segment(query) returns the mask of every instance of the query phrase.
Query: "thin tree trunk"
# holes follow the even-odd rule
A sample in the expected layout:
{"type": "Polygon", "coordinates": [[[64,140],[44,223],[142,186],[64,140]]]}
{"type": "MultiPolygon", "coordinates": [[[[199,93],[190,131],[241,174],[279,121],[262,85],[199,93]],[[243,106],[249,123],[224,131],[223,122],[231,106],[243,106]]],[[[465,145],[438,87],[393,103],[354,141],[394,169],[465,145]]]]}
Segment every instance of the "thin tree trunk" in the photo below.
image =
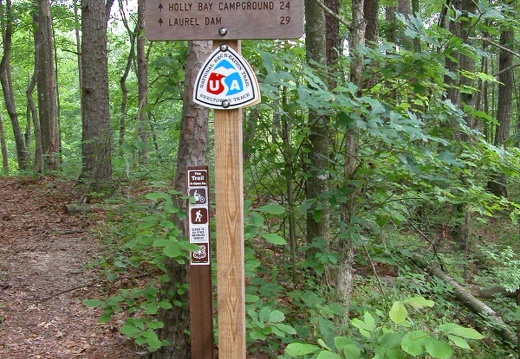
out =
{"type": "Polygon", "coordinates": [[[139,107],[137,115],[137,134],[141,143],[141,146],[139,152],[139,159],[141,163],[146,163],[148,154],[148,122],[149,118],[148,113],[148,103],[147,99],[148,93],[148,67],[147,65],[148,61],[145,50],[146,40],[143,32],[144,24],[145,0],[138,0],[138,13],[137,30],[136,34],[137,38],[137,59],[138,93],[139,107]]]}
{"type": "Polygon", "coordinates": [[[5,132],[3,124],[3,118],[1,114],[0,117],[0,146],[2,157],[2,166],[3,172],[4,174],[8,174],[9,170],[9,165],[7,148],[6,141],[5,132]]]}
{"type": "MultiPolygon", "coordinates": [[[[347,131],[346,135],[344,152],[345,156],[344,171],[344,186],[351,189],[349,198],[341,204],[340,211],[340,215],[343,229],[347,234],[349,228],[352,224],[352,218],[354,214],[356,197],[358,192],[351,184],[351,180],[353,180],[359,165],[358,152],[358,132],[355,128],[347,131]]],[[[361,94],[363,63],[363,57],[356,51],[365,43],[365,23],[363,11],[364,7],[364,0],[352,0],[351,52],[350,81],[354,84],[358,86],[358,95],[361,94]]],[[[342,298],[345,309],[344,324],[348,324],[351,291],[352,287],[352,273],[355,249],[354,239],[350,236],[346,238],[342,238],[339,244],[340,260],[340,266],[337,281],[337,289],[342,298]]]]}
{"type": "Polygon", "coordinates": [[[3,13],[4,7],[1,0],[0,1],[0,13],[3,42],[3,55],[0,64],[0,80],[4,95],[5,106],[10,118],[15,140],[17,158],[19,170],[23,171],[28,169],[28,161],[24,140],[19,123],[18,114],[16,109],[14,93],[12,82],[10,60],[13,29],[12,24],[9,19],[13,19],[12,12],[11,0],[6,0],[5,13],[3,13]]]}
{"type": "Polygon", "coordinates": [[[36,25],[34,33],[35,53],[35,71],[37,86],[38,108],[43,152],[45,169],[51,170],[56,170],[59,162],[59,141],[57,111],[57,106],[56,81],[55,73],[51,23],[52,23],[49,0],[35,0],[36,8],[33,18],[36,25]]]}
{"type": "Polygon", "coordinates": [[[128,116],[127,112],[128,100],[128,89],[126,85],[127,80],[133,63],[135,59],[135,41],[139,30],[139,26],[137,23],[134,30],[130,29],[126,16],[123,12],[122,0],[120,0],[120,10],[124,25],[127,31],[129,37],[130,43],[130,48],[124,72],[120,79],[120,85],[122,94],[121,97],[120,112],[119,133],[119,137],[118,141],[120,154],[122,155],[122,147],[124,143],[125,139],[126,131],[126,120],[128,116]]]}
{"type": "MultiPolygon", "coordinates": [[[[507,142],[510,136],[510,131],[512,118],[513,90],[514,83],[513,78],[513,54],[505,49],[513,47],[514,37],[514,29],[509,26],[502,31],[500,38],[501,49],[499,55],[498,97],[497,110],[497,119],[499,123],[496,129],[494,141],[495,145],[507,147],[507,142]]],[[[488,184],[489,191],[497,196],[507,197],[507,180],[504,173],[494,173],[488,184]]]]}
{"type": "Polygon", "coordinates": [[[38,116],[38,112],[33,99],[33,92],[36,85],[36,74],[33,74],[30,80],[26,95],[28,103],[28,110],[29,122],[32,118],[33,127],[34,125],[35,148],[33,168],[34,172],[38,173],[42,171],[42,162],[43,152],[41,131],[40,126],[40,122],[38,116]]]}

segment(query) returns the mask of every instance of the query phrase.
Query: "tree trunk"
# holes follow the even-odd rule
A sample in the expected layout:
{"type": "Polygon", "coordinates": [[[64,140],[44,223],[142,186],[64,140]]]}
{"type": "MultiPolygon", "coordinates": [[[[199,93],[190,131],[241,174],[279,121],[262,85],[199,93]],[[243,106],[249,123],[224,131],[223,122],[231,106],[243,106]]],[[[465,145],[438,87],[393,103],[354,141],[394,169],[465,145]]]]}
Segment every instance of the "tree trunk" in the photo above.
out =
{"type": "Polygon", "coordinates": [[[379,29],[378,14],[379,4],[379,0],[365,0],[363,6],[363,14],[365,21],[366,25],[365,38],[367,43],[372,42],[376,42],[378,38],[379,29]]]}
{"type": "MultiPolygon", "coordinates": [[[[308,116],[308,125],[310,129],[309,142],[309,177],[306,184],[306,199],[315,202],[309,210],[307,216],[307,241],[310,243],[318,237],[328,243],[330,235],[329,210],[328,200],[324,199],[320,199],[320,196],[328,190],[330,138],[329,131],[329,119],[325,116],[320,116],[310,109],[308,116]]],[[[306,21],[305,25],[306,41],[306,50],[308,63],[315,62],[322,65],[327,65],[326,47],[327,43],[326,34],[326,30],[325,11],[313,0],[305,0],[305,13],[306,21]]]]}
{"type": "Polygon", "coordinates": [[[8,174],[9,170],[9,166],[7,148],[6,141],[5,132],[3,124],[3,118],[0,114],[0,147],[2,158],[2,170],[4,174],[8,174]]]}
{"type": "Polygon", "coordinates": [[[130,47],[124,72],[119,81],[121,90],[120,118],[119,127],[119,137],[118,142],[120,154],[122,157],[123,153],[122,147],[125,141],[126,133],[126,120],[128,116],[127,112],[128,102],[128,89],[126,83],[135,59],[135,50],[136,38],[139,33],[139,24],[137,24],[133,30],[130,27],[126,15],[122,9],[120,9],[122,20],[128,34],[130,43],[130,47]]]}
{"type": "Polygon", "coordinates": [[[26,94],[27,99],[28,103],[28,113],[29,121],[33,120],[32,121],[34,127],[35,145],[34,161],[33,166],[33,171],[36,173],[42,172],[43,153],[42,140],[42,133],[40,127],[40,122],[38,116],[38,112],[36,107],[34,103],[33,96],[34,89],[36,85],[36,74],[32,75],[26,94]]]}
{"type": "Polygon", "coordinates": [[[60,151],[58,124],[57,106],[56,78],[55,74],[52,33],[51,25],[52,23],[49,0],[35,0],[36,10],[33,16],[35,24],[34,38],[35,48],[35,70],[37,82],[38,106],[44,161],[45,170],[56,170],[59,162],[59,149],[60,151]]]}
{"type": "Polygon", "coordinates": [[[109,121],[110,112],[109,107],[108,73],[107,34],[107,23],[110,10],[113,1],[109,1],[106,5],[104,0],[83,0],[82,5],[82,42],[81,46],[82,86],[81,96],[82,118],[82,155],[83,165],[81,179],[89,181],[93,190],[101,190],[109,186],[112,179],[111,156],[111,139],[112,133],[109,121]]]}
{"type": "MultiPolygon", "coordinates": [[[[174,188],[186,194],[186,166],[204,165],[206,161],[206,153],[208,142],[208,116],[209,110],[194,104],[192,100],[193,86],[198,72],[202,64],[212,51],[211,42],[205,41],[189,42],[185,71],[185,89],[183,97],[183,113],[177,163],[177,168],[174,188]]],[[[190,357],[190,339],[187,333],[190,326],[189,314],[187,306],[175,307],[170,310],[160,312],[160,319],[164,324],[164,328],[160,330],[159,337],[163,340],[168,340],[170,344],[151,354],[151,359],[182,359],[190,357]]],[[[177,285],[187,283],[187,265],[180,265],[177,261],[167,260],[166,267],[170,280],[162,289],[166,295],[172,295],[182,303],[188,304],[188,294],[180,295],[176,292],[177,285]]],[[[180,200],[177,204],[182,209],[186,209],[186,200],[180,200]]],[[[183,221],[177,224],[185,231],[186,225],[183,221]]]]}
{"type": "MultiPolygon", "coordinates": [[[[354,213],[356,197],[358,192],[351,183],[355,175],[359,165],[358,152],[358,131],[355,129],[349,129],[345,136],[345,145],[344,152],[345,156],[344,171],[344,187],[349,189],[350,196],[340,205],[342,230],[348,234],[354,213]]],[[[363,11],[364,7],[364,0],[353,0],[352,5],[351,50],[350,81],[354,84],[358,86],[358,95],[361,94],[363,63],[363,58],[357,51],[365,42],[365,23],[363,11]]],[[[339,246],[340,258],[340,266],[337,281],[337,289],[342,298],[345,309],[344,324],[348,324],[349,314],[350,298],[352,283],[352,272],[355,250],[354,238],[350,235],[340,240],[339,246]]]]}
{"type": "MultiPolygon", "coordinates": [[[[510,130],[512,118],[513,91],[514,87],[513,76],[513,54],[506,50],[513,46],[514,38],[513,27],[509,26],[502,31],[500,38],[500,43],[501,47],[499,55],[498,98],[497,109],[497,119],[499,123],[496,129],[494,141],[495,145],[507,147],[507,141],[510,136],[510,130]]],[[[507,197],[507,183],[506,176],[502,173],[494,173],[488,184],[489,191],[497,196],[507,197]]]]}
{"type": "Polygon", "coordinates": [[[79,8],[80,6],[81,0],[73,0],[74,19],[75,29],[76,50],[77,54],[78,71],[79,87],[81,90],[82,86],[82,79],[83,75],[82,75],[81,52],[81,37],[80,33],[81,27],[79,12],[79,8]]]}
{"type": "Polygon", "coordinates": [[[137,34],[137,63],[138,89],[139,109],[137,115],[137,134],[141,143],[141,146],[139,152],[139,159],[141,163],[146,163],[148,154],[148,107],[147,103],[148,89],[148,67],[147,65],[148,61],[145,50],[146,40],[143,30],[144,30],[144,22],[145,0],[138,0],[138,11],[137,34]]]}
{"type": "Polygon", "coordinates": [[[11,0],[6,0],[5,15],[3,12],[4,8],[1,0],[0,1],[0,17],[3,42],[3,55],[0,64],[0,80],[3,91],[6,109],[10,118],[14,134],[17,158],[19,170],[23,171],[28,169],[28,160],[24,140],[19,123],[17,110],[16,109],[14,93],[12,82],[10,61],[13,27],[10,21],[13,17],[12,11],[11,0]]]}

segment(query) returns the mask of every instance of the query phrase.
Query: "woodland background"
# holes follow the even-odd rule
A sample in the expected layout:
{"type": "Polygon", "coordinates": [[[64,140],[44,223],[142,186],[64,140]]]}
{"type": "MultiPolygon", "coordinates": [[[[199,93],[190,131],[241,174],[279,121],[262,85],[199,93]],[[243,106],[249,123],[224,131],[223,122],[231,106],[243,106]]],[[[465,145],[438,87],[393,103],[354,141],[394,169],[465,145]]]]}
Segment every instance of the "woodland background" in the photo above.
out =
{"type": "MultiPolygon", "coordinates": [[[[289,41],[242,41],[242,52],[257,74],[262,89],[262,103],[244,111],[244,163],[246,214],[247,335],[250,354],[266,357],[371,358],[433,357],[438,358],[516,358],[520,328],[519,183],[520,166],[519,5],[516,1],[305,0],[305,38],[289,41]]],[[[4,176],[50,175],[76,180],[80,189],[77,206],[106,206],[110,221],[96,231],[106,242],[106,255],[98,263],[109,282],[121,277],[146,278],[84,303],[104,309],[103,322],[116,313],[127,313],[121,332],[149,350],[153,358],[188,358],[189,346],[185,257],[189,248],[182,233],[185,166],[212,163],[212,113],[190,103],[191,87],[199,66],[211,50],[211,42],[147,42],[143,1],[0,0],[2,46],[0,76],[4,100],[0,107],[0,141],[4,176]]]]}

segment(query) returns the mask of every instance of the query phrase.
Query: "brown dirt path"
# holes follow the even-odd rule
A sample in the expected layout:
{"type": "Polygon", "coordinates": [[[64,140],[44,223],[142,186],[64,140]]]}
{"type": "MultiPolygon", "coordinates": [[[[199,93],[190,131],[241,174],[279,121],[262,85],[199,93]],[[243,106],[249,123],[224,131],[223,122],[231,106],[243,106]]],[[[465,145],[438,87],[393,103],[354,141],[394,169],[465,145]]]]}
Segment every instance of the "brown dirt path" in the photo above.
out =
{"type": "Polygon", "coordinates": [[[99,256],[101,249],[90,229],[96,219],[82,215],[65,213],[64,206],[74,200],[74,184],[51,178],[38,179],[0,178],[0,359],[42,359],[97,358],[120,359],[143,358],[145,354],[120,335],[115,327],[109,324],[100,325],[97,320],[100,314],[99,310],[87,308],[82,304],[83,300],[97,296],[102,288],[99,284],[81,288],[86,283],[96,283],[97,277],[96,271],[85,267],[99,256]]]}

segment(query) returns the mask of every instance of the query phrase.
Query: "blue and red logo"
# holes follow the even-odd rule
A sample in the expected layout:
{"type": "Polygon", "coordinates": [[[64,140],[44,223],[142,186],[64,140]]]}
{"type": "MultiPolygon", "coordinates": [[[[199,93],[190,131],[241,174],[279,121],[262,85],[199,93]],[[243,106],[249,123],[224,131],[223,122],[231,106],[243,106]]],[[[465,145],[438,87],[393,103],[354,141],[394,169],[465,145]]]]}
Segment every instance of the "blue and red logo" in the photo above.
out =
{"type": "Polygon", "coordinates": [[[244,58],[230,47],[226,47],[225,49],[221,48],[216,49],[205,62],[199,71],[195,84],[194,94],[193,98],[195,102],[203,106],[218,109],[230,109],[244,107],[260,102],[259,86],[255,75],[250,66],[244,58]]]}
{"type": "Polygon", "coordinates": [[[212,72],[210,72],[206,86],[206,91],[212,94],[217,95],[223,94],[227,96],[233,95],[242,92],[244,89],[244,85],[239,73],[233,65],[228,60],[224,59],[217,64],[212,72]]]}

